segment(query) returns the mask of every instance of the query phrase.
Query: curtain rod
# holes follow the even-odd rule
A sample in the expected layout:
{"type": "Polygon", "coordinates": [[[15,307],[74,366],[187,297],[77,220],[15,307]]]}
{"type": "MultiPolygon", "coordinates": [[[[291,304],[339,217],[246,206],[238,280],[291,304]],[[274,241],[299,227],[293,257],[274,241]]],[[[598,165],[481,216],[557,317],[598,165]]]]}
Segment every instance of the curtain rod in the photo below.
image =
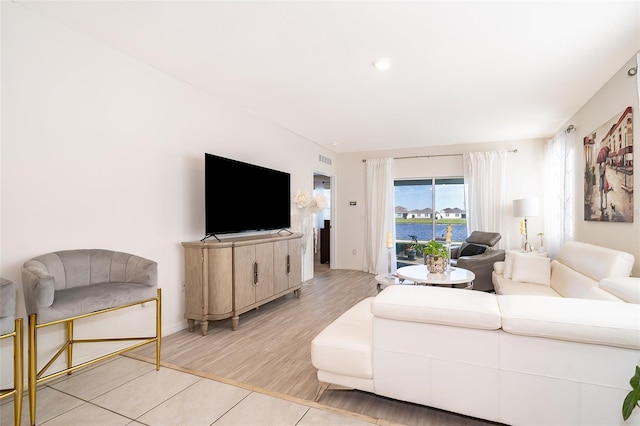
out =
{"type": "MultiPolygon", "coordinates": [[[[397,157],[393,157],[393,159],[401,159],[422,158],[442,157],[461,156],[464,154],[437,154],[433,155],[423,155],[409,156],[397,157]]],[[[508,150],[507,152],[516,153],[518,152],[517,148],[512,150],[508,150]]],[[[362,161],[363,163],[367,161],[368,160],[364,159],[362,161]]]]}

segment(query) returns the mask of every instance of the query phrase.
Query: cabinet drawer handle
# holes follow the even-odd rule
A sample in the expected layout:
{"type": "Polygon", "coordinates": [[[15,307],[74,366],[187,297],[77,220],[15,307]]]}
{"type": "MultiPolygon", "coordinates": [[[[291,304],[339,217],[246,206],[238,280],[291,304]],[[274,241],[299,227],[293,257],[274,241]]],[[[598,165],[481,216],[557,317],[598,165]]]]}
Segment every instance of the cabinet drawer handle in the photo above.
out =
{"type": "Polygon", "coordinates": [[[258,263],[256,262],[254,262],[253,267],[253,285],[256,286],[257,286],[258,280],[258,263]]]}
{"type": "Polygon", "coordinates": [[[286,260],[286,273],[289,274],[290,272],[290,255],[287,255],[286,260]]]}

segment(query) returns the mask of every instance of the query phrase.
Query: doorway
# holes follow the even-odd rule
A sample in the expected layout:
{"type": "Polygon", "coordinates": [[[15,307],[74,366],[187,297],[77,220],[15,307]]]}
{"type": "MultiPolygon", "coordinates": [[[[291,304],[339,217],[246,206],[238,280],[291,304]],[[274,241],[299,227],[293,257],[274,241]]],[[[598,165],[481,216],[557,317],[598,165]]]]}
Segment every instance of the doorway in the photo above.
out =
{"type": "Polygon", "coordinates": [[[320,274],[330,270],[331,248],[331,177],[322,174],[314,173],[314,196],[321,194],[325,196],[327,203],[325,209],[315,214],[313,229],[313,244],[314,266],[314,275],[320,274]]]}

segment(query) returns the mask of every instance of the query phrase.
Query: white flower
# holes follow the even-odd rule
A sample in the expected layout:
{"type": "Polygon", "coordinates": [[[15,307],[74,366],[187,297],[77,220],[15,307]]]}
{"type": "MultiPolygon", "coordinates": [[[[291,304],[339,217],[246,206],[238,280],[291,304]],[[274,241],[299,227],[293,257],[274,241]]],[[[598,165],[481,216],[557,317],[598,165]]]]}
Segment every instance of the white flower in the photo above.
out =
{"type": "Polygon", "coordinates": [[[326,197],[322,194],[317,194],[313,199],[311,207],[312,212],[317,212],[322,210],[326,207],[327,203],[326,197]]]}
{"type": "Polygon", "coordinates": [[[313,201],[313,200],[310,195],[306,192],[301,190],[297,190],[294,196],[294,201],[297,207],[301,209],[309,207],[313,201]]]}
{"type": "Polygon", "coordinates": [[[297,190],[293,197],[296,205],[299,209],[304,209],[308,208],[311,212],[315,213],[322,210],[326,207],[327,203],[326,197],[322,194],[318,194],[313,197],[305,191],[301,190],[297,190]]]}

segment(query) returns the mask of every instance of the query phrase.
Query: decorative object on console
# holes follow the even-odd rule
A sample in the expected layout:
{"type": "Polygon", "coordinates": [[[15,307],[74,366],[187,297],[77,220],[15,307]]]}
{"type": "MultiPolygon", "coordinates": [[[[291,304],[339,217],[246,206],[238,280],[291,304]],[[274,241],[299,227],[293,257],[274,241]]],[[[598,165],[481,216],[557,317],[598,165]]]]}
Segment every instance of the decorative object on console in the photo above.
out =
{"type": "Polygon", "coordinates": [[[520,232],[523,236],[523,251],[530,252],[532,251],[532,246],[528,241],[527,218],[536,216],[539,214],[538,209],[538,198],[529,198],[527,199],[518,199],[513,201],[513,212],[515,217],[523,217],[524,219],[521,223],[520,228],[520,232]]]}
{"type": "Polygon", "coordinates": [[[300,230],[303,234],[302,245],[302,250],[303,254],[306,253],[307,241],[307,237],[309,234],[309,227],[311,215],[316,213],[322,210],[326,207],[327,203],[326,197],[322,194],[319,194],[312,196],[304,190],[297,190],[293,197],[297,208],[301,210],[300,218],[301,226],[300,230]]]}
{"type": "Polygon", "coordinates": [[[425,257],[425,263],[429,272],[434,273],[444,273],[449,265],[448,263],[449,251],[445,245],[432,239],[424,245],[423,249],[425,257]]]}

